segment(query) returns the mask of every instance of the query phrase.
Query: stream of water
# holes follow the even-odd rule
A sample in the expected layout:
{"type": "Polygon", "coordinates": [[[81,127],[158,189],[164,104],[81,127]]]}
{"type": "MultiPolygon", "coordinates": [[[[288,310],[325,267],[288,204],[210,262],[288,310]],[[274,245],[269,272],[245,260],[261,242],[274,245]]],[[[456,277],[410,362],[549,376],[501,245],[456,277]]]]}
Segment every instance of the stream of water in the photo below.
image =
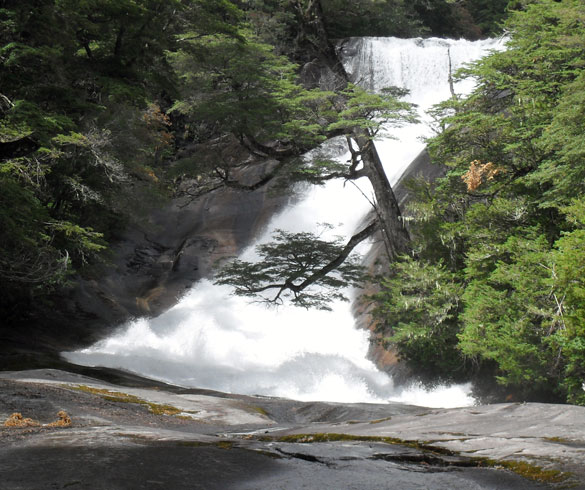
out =
{"type": "MultiPolygon", "coordinates": [[[[386,403],[396,401],[432,407],[453,407],[473,404],[469,385],[444,386],[428,391],[416,386],[397,388],[390,377],[377,369],[368,358],[369,332],[356,329],[350,303],[338,301],[330,312],[283,306],[271,309],[231,295],[229,287],[214,285],[210,280],[201,280],[171,309],[154,319],[137,319],[123,326],[113,335],[84,350],[63,354],[69,361],[84,365],[119,368],[182,386],[204,388],[235,393],[268,395],[303,400],[386,403]]],[[[358,83],[369,89],[378,90],[386,86],[401,86],[410,89],[408,100],[417,104],[423,121],[427,121],[424,111],[434,104],[449,97],[449,58],[454,69],[485,54],[487,50],[501,48],[502,42],[493,40],[473,42],[436,39],[359,38],[350,40],[344,49],[346,67],[358,83]]],[[[308,189],[299,201],[274,218],[259,242],[268,240],[276,228],[294,232],[316,230],[319,223],[341,223],[331,234],[351,236],[371,206],[363,195],[373,194],[366,183],[360,183],[360,188],[333,181],[324,186],[308,189]]],[[[396,139],[383,139],[375,143],[393,186],[408,165],[425,147],[420,138],[430,133],[425,123],[391,130],[396,139]]],[[[333,140],[326,150],[347,161],[344,146],[333,140]]],[[[254,258],[254,243],[243,254],[243,260],[254,258]]],[[[470,83],[455,86],[458,93],[467,93],[471,88],[470,83]]]]}

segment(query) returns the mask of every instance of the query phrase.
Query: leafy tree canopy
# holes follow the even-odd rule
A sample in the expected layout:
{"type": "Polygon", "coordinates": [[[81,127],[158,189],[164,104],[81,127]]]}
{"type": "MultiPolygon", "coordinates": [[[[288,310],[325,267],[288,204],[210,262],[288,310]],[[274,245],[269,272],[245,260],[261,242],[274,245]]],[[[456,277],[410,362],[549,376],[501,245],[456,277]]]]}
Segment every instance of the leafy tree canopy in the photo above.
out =
{"type": "Polygon", "coordinates": [[[8,309],[19,306],[19,302],[63,283],[69,274],[96,260],[123,220],[128,207],[123,199],[140,199],[137,193],[120,193],[120,188],[136,182],[154,183],[157,179],[153,170],[172,149],[173,137],[169,130],[171,122],[161,109],[177,92],[177,75],[167,61],[165,53],[176,49],[178,36],[187,32],[202,35],[213,33],[232,34],[243,15],[232,3],[221,0],[190,1],[134,0],[36,0],[32,2],[6,0],[0,8],[0,211],[0,287],[6,320],[20,312],[8,309]]]}
{"type": "Polygon", "coordinates": [[[463,370],[495,376],[503,387],[526,399],[553,399],[584,403],[583,378],[585,359],[582,342],[583,298],[581,294],[583,203],[583,69],[585,65],[585,8],[579,0],[537,0],[523,3],[505,25],[511,36],[506,52],[495,53],[462,71],[458,76],[475,77],[478,86],[467,100],[451,100],[441,134],[428,143],[436,161],[449,167],[448,175],[432,186],[419,181],[412,184],[417,197],[410,210],[417,266],[401,267],[390,276],[380,297],[383,322],[379,331],[411,365],[425,366],[436,361],[436,350],[427,348],[431,340],[445,344],[457,358],[456,366],[442,365],[443,377],[456,377],[463,370]],[[437,278],[434,286],[422,294],[413,311],[409,289],[421,275],[437,278]],[[449,299],[440,299],[447,312],[443,317],[436,314],[438,299],[447,294],[449,299]]]}
{"type": "MultiPolygon", "coordinates": [[[[288,297],[293,305],[308,308],[315,307],[329,311],[329,303],[334,300],[347,300],[342,290],[348,285],[360,285],[364,278],[363,268],[357,255],[351,254],[354,244],[344,245],[342,236],[332,240],[324,240],[314,233],[306,232],[292,233],[277,229],[273,237],[275,241],[257,246],[256,251],[261,260],[253,262],[235,260],[220,270],[216,277],[216,283],[235,286],[235,295],[252,297],[258,301],[275,305],[282,304],[288,297]],[[263,296],[263,294],[273,292],[273,296],[263,296]]],[[[363,239],[367,238],[367,233],[363,233],[363,239]]]]}

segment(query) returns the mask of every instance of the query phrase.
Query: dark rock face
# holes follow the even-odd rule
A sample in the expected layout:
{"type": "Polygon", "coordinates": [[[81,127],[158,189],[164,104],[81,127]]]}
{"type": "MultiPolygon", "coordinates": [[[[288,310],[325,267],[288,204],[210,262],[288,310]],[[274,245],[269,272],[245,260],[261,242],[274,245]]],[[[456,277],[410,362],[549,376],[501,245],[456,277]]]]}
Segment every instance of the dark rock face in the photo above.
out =
{"type": "MultiPolygon", "coordinates": [[[[194,201],[185,203],[178,200],[150,216],[147,230],[132,230],[124,241],[120,243],[115,253],[115,268],[105,277],[98,281],[83,281],[81,290],[73,295],[79,306],[98,317],[104,316],[103,303],[114,310],[111,318],[103,318],[114,322],[138,315],[156,315],[171,306],[185,290],[198,280],[211,274],[214,265],[218,260],[237,254],[260,232],[272,214],[281,207],[286,199],[271,197],[266,190],[249,192],[223,188],[194,201]],[[100,300],[94,305],[87,295],[97,295],[100,300]]],[[[259,172],[257,168],[249,168],[246,173],[259,172]]]]}
{"type": "MultiPolygon", "coordinates": [[[[136,316],[155,316],[174,305],[187,289],[200,279],[211,276],[214,267],[218,261],[236,255],[261,232],[271,217],[289,201],[290,195],[273,192],[268,185],[254,191],[248,191],[222,187],[195,199],[188,197],[177,198],[158,209],[148,212],[140,222],[127,228],[118,242],[114,244],[108,258],[109,263],[90,276],[77,278],[70,288],[59,292],[53,299],[53,307],[44,309],[42,318],[36,314],[15,328],[0,328],[0,368],[43,365],[38,353],[46,353],[52,357],[58,352],[88,345],[106,336],[122,323],[136,316]]],[[[250,159],[250,164],[239,166],[232,176],[245,185],[257,181],[275,163],[269,160],[257,161],[250,159]]],[[[241,150],[240,161],[246,161],[247,153],[241,150]]]]}
{"type": "MultiPolygon", "coordinates": [[[[73,292],[72,298],[76,307],[108,323],[114,324],[133,316],[156,315],[173,305],[186,289],[199,279],[210,276],[215,264],[222,259],[237,254],[258,235],[272,215],[286,202],[287,198],[271,196],[266,188],[251,192],[222,188],[192,202],[176,201],[150,215],[147,229],[131,230],[126,239],[120,243],[115,252],[115,267],[99,281],[82,281],[79,289],[73,292]]],[[[256,167],[250,167],[242,172],[247,177],[262,171],[256,167]]]]}
{"type": "Polygon", "coordinates": [[[406,185],[409,179],[417,178],[421,178],[428,182],[431,182],[445,175],[446,169],[445,167],[433,163],[427,150],[425,148],[411,163],[403,173],[395,186],[394,193],[399,205],[402,210],[412,196],[406,185]]]}

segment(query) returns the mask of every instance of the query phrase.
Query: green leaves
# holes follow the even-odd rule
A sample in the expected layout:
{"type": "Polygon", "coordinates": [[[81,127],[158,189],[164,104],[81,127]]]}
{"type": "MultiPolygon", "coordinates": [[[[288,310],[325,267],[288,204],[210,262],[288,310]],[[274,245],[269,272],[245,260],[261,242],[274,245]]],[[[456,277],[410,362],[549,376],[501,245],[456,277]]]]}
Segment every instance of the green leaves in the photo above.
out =
{"type": "MultiPolygon", "coordinates": [[[[454,356],[480,366],[492,366],[491,376],[528,399],[543,398],[584,403],[585,351],[582,344],[585,301],[581,277],[584,266],[583,203],[585,156],[583,139],[585,79],[582,70],[585,65],[585,6],[578,0],[540,0],[526,3],[523,10],[512,14],[506,26],[512,34],[506,52],[495,53],[460,72],[459,76],[474,76],[478,85],[468,99],[443,104],[435,113],[447,115],[438,125],[444,130],[428,143],[435,161],[449,167],[448,174],[433,185],[414,184],[418,195],[410,210],[410,221],[415,239],[418,266],[433,278],[437,276],[436,267],[449,273],[460,289],[458,306],[448,324],[454,329],[446,344],[454,356]]],[[[419,367],[435,361],[427,347],[438,290],[422,288],[426,295],[419,302],[420,311],[383,296],[388,305],[386,321],[389,340],[405,358],[418,358],[419,367]]],[[[405,279],[420,285],[415,269],[402,268],[397,276],[390,276],[384,287],[394,295],[403,295],[405,279]]],[[[453,367],[443,366],[443,375],[451,375],[453,367]]],[[[450,284],[445,278],[439,284],[450,284]]]]}
{"type": "Polygon", "coordinates": [[[164,52],[176,51],[181,35],[236,34],[235,26],[242,18],[240,10],[228,0],[37,0],[32,8],[29,2],[7,1],[0,10],[0,88],[0,141],[2,148],[0,167],[0,255],[0,293],[11,302],[28,301],[34,288],[36,297],[63,281],[69,273],[97,260],[106,247],[105,236],[110,237],[121,221],[147,207],[140,199],[151,201],[156,189],[157,176],[164,160],[174,152],[173,137],[165,110],[177,95],[177,75],[169,65],[164,52]]]}
{"type": "Polygon", "coordinates": [[[253,262],[235,260],[220,269],[216,276],[216,284],[226,284],[234,287],[234,294],[254,298],[260,302],[279,305],[287,298],[293,305],[307,308],[330,309],[329,303],[335,300],[348,301],[343,292],[343,287],[360,285],[364,278],[363,270],[357,255],[351,255],[343,243],[341,237],[331,240],[323,240],[318,235],[309,232],[293,233],[282,230],[276,230],[272,237],[274,241],[255,247],[260,260],[253,262]],[[346,253],[350,255],[330,271],[324,271],[328,266],[346,253]],[[262,296],[265,292],[271,296],[262,296]]]}
{"type": "Polygon", "coordinates": [[[380,94],[370,93],[358,86],[350,84],[341,94],[345,100],[344,107],[337,115],[335,121],[328,125],[328,131],[344,130],[351,133],[356,127],[365,130],[373,137],[377,135],[381,127],[398,127],[408,122],[417,122],[412,104],[401,101],[397,98],[407,94],[404,90],[399,91],[388,89],[380,94]]]}
{"type": "Polygon", "coordinates": [[[215,124],[237,134],[274,133],[280,107],[279,100],[294,87],[290,85],[293,74],[294,66],[284,59],[273,54],[270,47],[252,40],[245,42],[230,36],[219,35],[183,40],[179,51],[169,54],[169,58],[176,70],[181,71],[184,84],[184,91],[194,94],[172,108],[188,115],[195,121],[204,121],[208,124],[215,124]],[[269,127],[264,129],[265,123],[269,127]]]}
{"type": "Polygon", "coordinates": [[[528,381],[537,384],[555,384],[559,375],[559,366],[555,364],[554,351],[548,348],[549,338],[559,333],[564,327],[563,317],[559,315],[557,301],[558,297],[555,285],[555,267],[546,241],[543,236],[526,236],[528,237],[511,236],[502,246],[502,259],[497,262],[493,271],[484,276],[475,277],[468,273],[469,283],[463,296],[465,311],[462,317],[465,326],[460,336],[460,347],[465,355],[473,357],[478,356],[496,361],[502,371],[498,378],[507,384],[520,385],[528,381]]]}
{"type": "Polygon", "coordinates": [[[463,287],[456,275],[449,271],[440,263],[434,264],[421,260],[417,261],[409,257],[403,257],[392,265],[389,276],[381,282],[382,290],[373,297],[377,302],[375,316],[384,320],[377,324],[376,332],[381,334],[384,347],[397,350],[401,359],[423,380],[436,382],[438,379],[451,381],[463,379],[465,374],[463,358],[456,349],[456,336],[461,325],[457,315],[461,310],[461,297],[463,287]]]}
{"type": "Polygon", "coordinates": [[[585,377],[585,278],[583,274],[585,267],[585,199],[581,197],[573,202],[571,206],[565,209],[568,214],[568,220],[575,225],[575,229],[569,232],[565,232],[555,245],[556,249],[553,254],[559,292],[559,308],[565,322],[565,330],[559,341],[559,347],[566,361],[564,384],[568,392],[569,400],[574,403],[585,404],[585,391],[583,384],[585,377]]]}

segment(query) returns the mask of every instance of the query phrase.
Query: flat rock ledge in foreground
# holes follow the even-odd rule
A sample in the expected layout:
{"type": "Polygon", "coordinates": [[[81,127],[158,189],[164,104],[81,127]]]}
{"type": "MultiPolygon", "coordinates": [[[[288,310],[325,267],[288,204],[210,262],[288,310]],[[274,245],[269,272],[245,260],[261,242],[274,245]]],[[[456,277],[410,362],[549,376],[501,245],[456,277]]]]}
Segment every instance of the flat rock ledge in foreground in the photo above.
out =
{"type": "Polygon", "coordinates": [[[35,422],[35,426],[0,427],[0,487],[7,490],[34,489],[271,489],[333,489],[490,489],[585,488],[585,407],[548,404],[502,404],[454,409],[427,409],[400,404],[379,405],[302,402],[274,398],[231,395],[201,390],[189,390],[142,380],[122,386],[63,371],[39,370],[0,373],[0,424],[15,412],[35,422]],[[69,427],[49,426],[63,410],[73,420],[69,427]]]}

